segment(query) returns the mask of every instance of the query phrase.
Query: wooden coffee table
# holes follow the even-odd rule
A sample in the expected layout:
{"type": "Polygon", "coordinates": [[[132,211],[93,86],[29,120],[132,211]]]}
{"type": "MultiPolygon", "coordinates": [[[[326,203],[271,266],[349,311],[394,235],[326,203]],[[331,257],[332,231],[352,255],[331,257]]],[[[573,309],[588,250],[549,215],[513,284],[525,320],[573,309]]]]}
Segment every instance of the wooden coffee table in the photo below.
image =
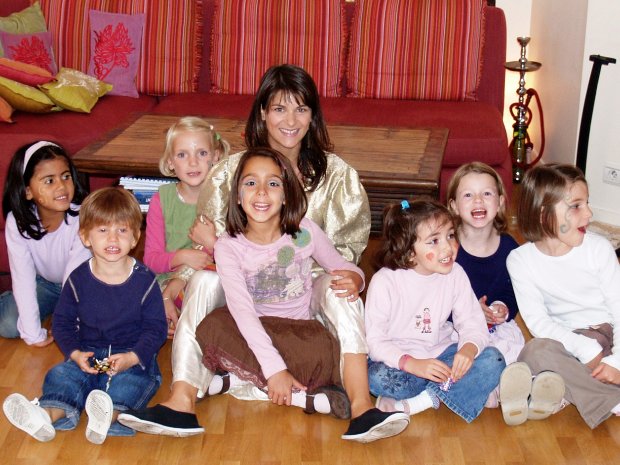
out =
{"type": "MultiPolygon", "coordinates": [[[[380,235],[383,209],[386,204],[422,196],[439,197],[440,171],[449,129],[443,128],[405,128],[371,127],[332,124],[327,127],[334,146],[334,152],[356,169],[369,197],[372,217],[371,233],[380,235]]],[[[120,128],[101,140],[81,150],[72,158],[79,170],[84,173],[98,175],[116,175],[161,176],[157,165],[163,152],[166,131],[180,117],[165,115],[147,115],[139,117],[126,128],[120,128]]],[[[222,137],[231,144],[231,154],[244,149],[243,134],[246,121],[205,116],[206,120],[213,124],[222,137]]]]}

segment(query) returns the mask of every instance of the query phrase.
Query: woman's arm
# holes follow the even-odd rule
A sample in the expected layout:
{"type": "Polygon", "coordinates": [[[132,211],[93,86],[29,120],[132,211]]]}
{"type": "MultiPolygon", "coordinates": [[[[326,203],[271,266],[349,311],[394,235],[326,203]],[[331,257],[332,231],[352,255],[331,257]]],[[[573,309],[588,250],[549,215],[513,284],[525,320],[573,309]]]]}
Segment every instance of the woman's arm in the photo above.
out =
{"type": "Polygon", "coordinates": [[[367,195],[356,171],[342,160],[334,155],[327,155],[336,158],[331,162],[326,175],[331,178],[325,180],[327,189],[323,205],[317,205],[322,211],[307,214],[314,220],[319,212],[322,217],[322,221],[316,221],[332,241],[340,254],[348,261],[355,263],[359,263],[362,254],[367,246],[371,225],[370,208],[367,195]]]}

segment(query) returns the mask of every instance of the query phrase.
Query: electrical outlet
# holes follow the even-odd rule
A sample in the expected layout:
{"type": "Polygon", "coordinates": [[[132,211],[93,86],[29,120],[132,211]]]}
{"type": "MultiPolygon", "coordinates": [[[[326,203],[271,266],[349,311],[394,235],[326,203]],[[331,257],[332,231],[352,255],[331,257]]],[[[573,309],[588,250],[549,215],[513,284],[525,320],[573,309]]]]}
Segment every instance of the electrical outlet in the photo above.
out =
{"type": "Polygon", "coordinates": [[[608,166],[604,166],[603,173],[603,181],[606,183],[616,185],[620,185],[620,169],[614,167],[608,166]]]}

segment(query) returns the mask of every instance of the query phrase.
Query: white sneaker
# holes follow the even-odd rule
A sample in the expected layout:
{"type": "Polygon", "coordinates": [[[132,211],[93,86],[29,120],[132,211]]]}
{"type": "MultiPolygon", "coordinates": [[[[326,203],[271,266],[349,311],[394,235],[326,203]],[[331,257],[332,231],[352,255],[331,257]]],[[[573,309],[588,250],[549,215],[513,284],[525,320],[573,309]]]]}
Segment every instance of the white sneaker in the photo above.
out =
{"type": "Polygon", "coordinates": [[[112,421],[113,413],[113,403],[111,398],[106,392],[99,390],[94,390],[89,393],[85,405],[85,410],[88,416],[88,423],[85,433],[87,440],[94,444],[102,444],[105,440],[112,421]]]}
{"type": "Polygon", "coordinates": [[[3,407],[4,414],[13,425],[27,433],[39,441],[46,442],[55,438],[55,430],[48,414],[38,403],[38,399],[34,399],[31,403],[27,398],[20,394],[16,393],[10,395],[4,400],[3,407]]]}

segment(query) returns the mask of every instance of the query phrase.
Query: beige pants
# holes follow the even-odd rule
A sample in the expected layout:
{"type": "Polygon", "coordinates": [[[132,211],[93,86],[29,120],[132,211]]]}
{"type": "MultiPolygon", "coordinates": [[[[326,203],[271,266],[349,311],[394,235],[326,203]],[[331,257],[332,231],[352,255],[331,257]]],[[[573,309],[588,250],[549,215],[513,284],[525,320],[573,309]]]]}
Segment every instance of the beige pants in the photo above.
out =
{"type": "MultiPolygon", "coordinates": [[[[214,271],[196,271],[190,279],[186,287],[182,310],[174,337],[172,351],[172,362],[173,382],[183,381],[198,389],[198,397],[204,396],[214,375],[202,364],[202,352],[196,338],[196,329],[206,315],[216,308],[225,305],[225,296],[219,277],[214,271]]],[[[343,354],[348,353],[361,353],[366,354],[368,350],[365,337],[364,322],[364,308],[361,299],[351,302],[338,296],[329,286],[333,277],[326,274],[320,274],[314,278],[311,305],[311,314],[322,322],[339,341],[341,353],[340,362],[341,376],[343,368],[343,354]]]]}

